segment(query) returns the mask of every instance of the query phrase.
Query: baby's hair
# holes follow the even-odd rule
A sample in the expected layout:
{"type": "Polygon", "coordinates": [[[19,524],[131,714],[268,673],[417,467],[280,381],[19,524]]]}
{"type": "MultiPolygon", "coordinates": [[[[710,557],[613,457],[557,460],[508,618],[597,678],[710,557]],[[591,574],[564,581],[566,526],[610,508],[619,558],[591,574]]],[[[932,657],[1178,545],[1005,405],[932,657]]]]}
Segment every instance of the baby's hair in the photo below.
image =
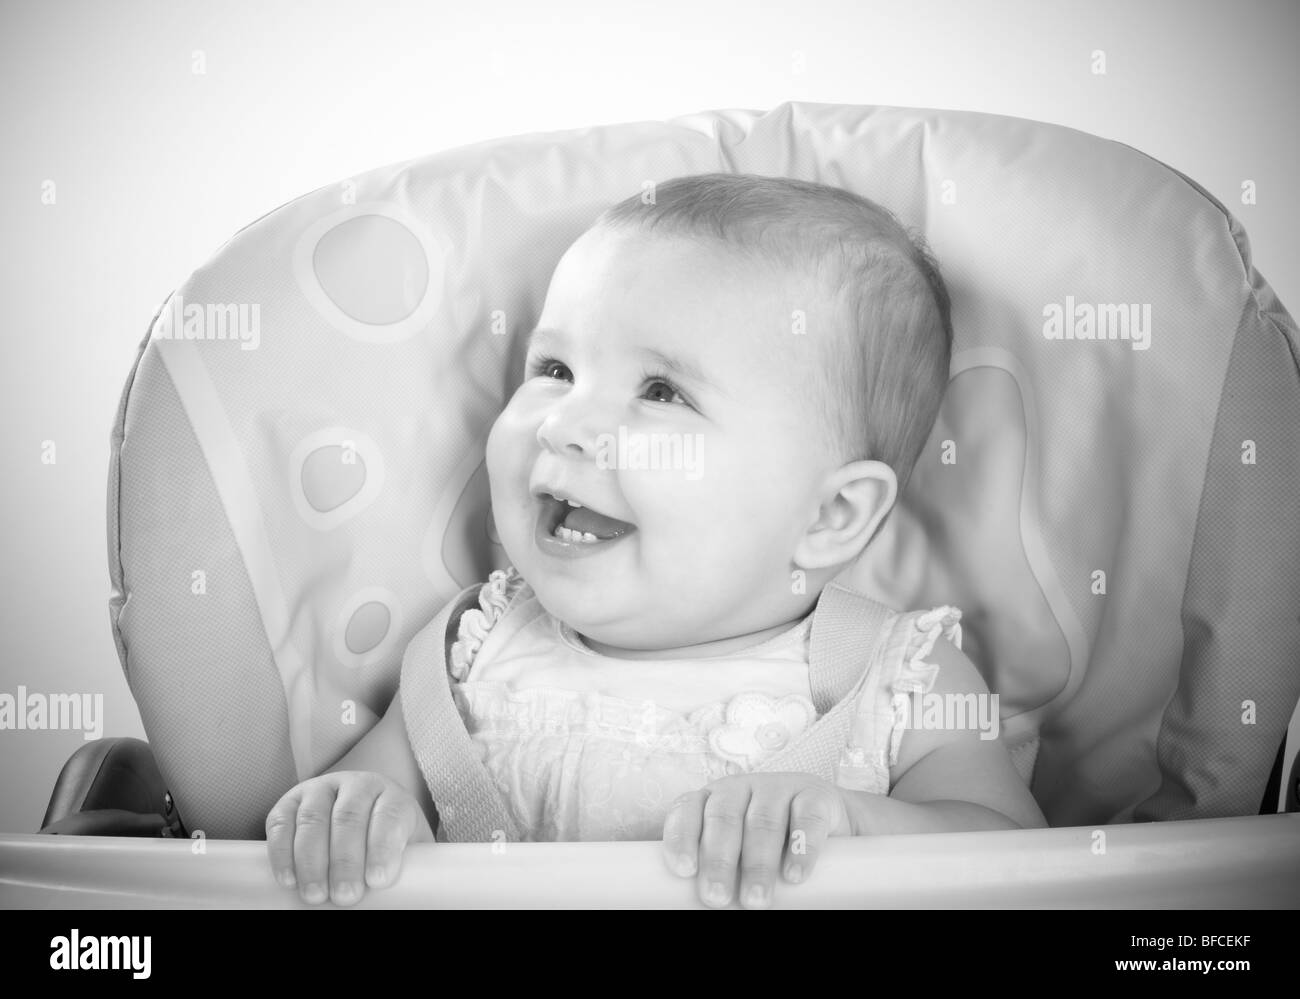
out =
{"type": "MultiPolygon", "coordinates": [[[[948,381],[952,336],[949,296],[936,262],[921,235],[905,229],[890,211],[861,196],[830,186],[790,178],[740,174],[712,173],[679,177],[656,185],[652,202],[637,194],[607,209],[595,223],[615,229],[632,229],[712,242],[818,280],[853,327],[832,337],[833,351],[822,354],[824,424],[833,435],[833,445],[844,460],[872,458],[892,466],[902,489],[931,431],[948,381]]],[[[816,339],[819,331],[808,329],[807,340],[816,339]]]]}

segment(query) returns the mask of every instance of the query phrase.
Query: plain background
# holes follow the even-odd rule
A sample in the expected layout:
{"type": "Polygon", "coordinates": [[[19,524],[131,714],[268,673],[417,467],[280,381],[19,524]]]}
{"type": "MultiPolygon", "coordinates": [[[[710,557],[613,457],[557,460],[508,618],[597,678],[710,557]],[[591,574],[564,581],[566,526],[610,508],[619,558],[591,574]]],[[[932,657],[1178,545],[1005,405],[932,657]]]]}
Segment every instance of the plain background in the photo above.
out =
{"type": "MultiPolygon", "coordinates": [[[[762,109],[793,100],[974,110],[1059,123],[1133,145],[1193,177],[1238,215],[1251,237],[1256,263],[1286,305],[1300,301],[1300,200],[1297,195],[1300,3],[1266,2],[971,0],[805,0],[788,4],[565,1],[448,3],[123,0],[117,3],[0,0],[0,298],[6,305],[0,366],[0,453],[6,473],[0,555],[6,576],[0,608],[0,692],[103,693],[106,735],[144,735],[108,630],[105,508],[110,426],[138,345],[158,304],[240,227],[298,195],[378,166],[497,136],[651,119],[726,107],[762,109]],[[1257,184],[1257,205],[1240,204],[1245,179],[1257,184]],[[1091,73],[1091,53],[1106,52],[1107,74],[1091,73]],[[46,439],[57,445],[57,465],[39,460],[46,439]],[[46,180],[56,182],[57,204],[40,201],[46,180]],[[192,73],[195,50],[202,51],[206,73],[192,73]]],[[[0,832],[35,832],[61,764],[83,741],[79,732],[0,732],[0,832]]]]}

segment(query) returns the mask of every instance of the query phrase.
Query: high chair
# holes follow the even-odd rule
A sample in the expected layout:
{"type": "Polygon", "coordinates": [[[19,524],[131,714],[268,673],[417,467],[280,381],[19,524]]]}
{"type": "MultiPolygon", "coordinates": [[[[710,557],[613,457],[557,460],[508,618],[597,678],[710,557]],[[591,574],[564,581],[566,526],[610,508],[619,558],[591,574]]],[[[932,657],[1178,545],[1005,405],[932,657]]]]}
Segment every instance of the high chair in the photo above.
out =
{"type": "Polygon", "coordinates": [[[1300,689],[1300,371],[1296,325],[1254,265],[1245,231],[1231,210],[1180,172],[1128,146],[1055,125],[977,113],[788,102],[769,111],[729,110],[489,141],[374,170],[304,195],[241,230],[169,298],[153,321],[123,393],[112,436],[108,526],[112,634],[149,740],[87,746],[64,769],[45,821],[46,831],[262,837],[267,810],[287,788],[336,762],[387,709],[406,643],[456,591],[506,563],[492,530],[483,453],[488,429],[521,377],[522,349],[560,255],[606,206],[681,174],[721,171],[790,176],[840,186],[878,201],[929,240],[953,297],[953,373],[940,418],[897,510],[844,581],[897,609],[952,604],[963,610],[964,647],[1000,698],[1004,738],[1052,826],[1075,826],[1255,815],[1279,810],[1279,783],[1295,808],[1295,742],[1282,749],[1300,689]],[[140,795],[115,805],[119,760],[140,795]]]}

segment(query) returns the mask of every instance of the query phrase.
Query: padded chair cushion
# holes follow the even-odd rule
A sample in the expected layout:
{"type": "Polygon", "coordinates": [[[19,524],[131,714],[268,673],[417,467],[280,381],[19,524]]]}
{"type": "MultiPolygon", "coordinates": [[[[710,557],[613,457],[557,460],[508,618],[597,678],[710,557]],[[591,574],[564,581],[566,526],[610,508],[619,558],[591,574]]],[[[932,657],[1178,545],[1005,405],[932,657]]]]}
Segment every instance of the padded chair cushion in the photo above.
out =
{"type": "Polygon", "coordinates": [[[168,300],[146,339],[119,413],[109,487],[113,622],[120,655],[164,776],[189,827],[213,836],[260,837],[267,809],[293,781],[330,767],[387,708],[406,641],[460,588],[505,563],[492,534],[482,453],[489,427],[520,378],[522,337],[537,319],[552,269],[565,248],[609,204],[674,176],[718,170],[798,177],[844,187],[879,201],[928,238],[953,297],[954,373],[941,417],[896,514],[846,580],[898,608],[951,603],[963,608],[967,650],[1000,695],[1005,734],[1017,747],[1041,739],[1032,788],[1053,824],[1254,813],[1299,689],[1300,629],[1294,610],[1300,587],[1300,389],[1295,325],[1252,265],[1244,233],[1224,207],[1179,173],[1126,146],[1053,125],[973,113],[793,103],[765,112],[734,110],[492,141],[373,171],[304,196],[243,229],[168,300]]]}

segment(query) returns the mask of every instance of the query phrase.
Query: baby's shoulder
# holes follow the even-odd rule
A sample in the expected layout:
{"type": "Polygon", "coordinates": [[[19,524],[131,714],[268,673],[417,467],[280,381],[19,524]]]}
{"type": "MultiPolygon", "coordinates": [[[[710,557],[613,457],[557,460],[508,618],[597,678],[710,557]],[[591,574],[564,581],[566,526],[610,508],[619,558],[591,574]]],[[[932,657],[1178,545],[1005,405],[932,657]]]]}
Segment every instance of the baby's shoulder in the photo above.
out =
{"type": "Polygon", "coordinates": [[[863,678],[852,735],[840,764],[838,780],[845,786],[887,794],[897,776],[923,749],[915,736],[904,741],[904,733],[913,730],[923,708],[933,696],[981,689],[983,681],[961,649],[961,611],[944,604],[935,608],[893,612],[881,636],[882,646],[863,678]]]}
{"type": "Polygon", "coordinates": [[[956,606],[940,605],[927,609],[916,609],[900,613],[900,622],[904,627],[908,641],[913,650],[926,654],[941,640],[945,640],[960,648],[961,642],[961,625],[962,613],[956,606]]]}
{"type": "Polygon", "coordinates": [[[882,638],[883,646],[875,661],[878,673],[876,688],[888,694],[920,688],[928,690],[942,667],[952,662],[954,656],[966,659],[960,650],[962,641],[961,611],[954,606],[942,605],[932,608],[897,612],[882,638]]]}

